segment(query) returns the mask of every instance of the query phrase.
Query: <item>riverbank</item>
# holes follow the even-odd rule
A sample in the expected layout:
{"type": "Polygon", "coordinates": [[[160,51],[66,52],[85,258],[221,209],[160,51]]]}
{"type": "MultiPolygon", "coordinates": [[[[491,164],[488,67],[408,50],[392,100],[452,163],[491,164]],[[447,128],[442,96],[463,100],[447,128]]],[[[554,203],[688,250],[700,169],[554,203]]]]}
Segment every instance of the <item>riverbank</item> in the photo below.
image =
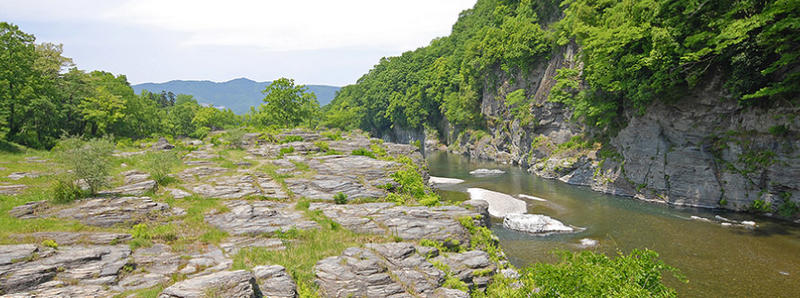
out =
{"type": "Polygon", "coordinates": [[[535,176],[516,166],[466,157],[439,151],[435,152],[427,151],[427,159],[431,175],[465,180],[461,184],[441,186],[444,199],[467,200],[466,191],[470,188],[483,188],[516,197],[521,194],[537,197],[546,201],[526,199],[528,213],[547,215],[569,225],[585,228],[582,232],[567,234],[555,234],[544,237],[510,230],[503,228],[501,219],[494,219],[491,230],[500,238],[500,244],[512,264],[519,265],[557,261],[554,250],[582,251],[588,248],[580,243],[584,238],[598,241],[597,245],[588,249],[611,255],[645,247],[657,251],[666,263],[679,268],[689,281],[685,283],[669,278],[664,281],[676,289],[679,296],[694,297],[740,296],[761,297],[790,297],[800,290],[797,286],[800,282],[800,258],[793,252],[800,251],[800,226],[788,222],[750,214],[729,211],[674,207],[595,192],[585,187],[569,185],[560,181],[535,176]],[[480,168],[504,170],[506,174],[490,177],[476,177],[468,173],[480,168]],[[757,227],[725,226],[715,216],[719,216],[739,222],[754,221],[757,227]],[[708,221],[693,219],[692,216],[710,219],[708,221]]]}

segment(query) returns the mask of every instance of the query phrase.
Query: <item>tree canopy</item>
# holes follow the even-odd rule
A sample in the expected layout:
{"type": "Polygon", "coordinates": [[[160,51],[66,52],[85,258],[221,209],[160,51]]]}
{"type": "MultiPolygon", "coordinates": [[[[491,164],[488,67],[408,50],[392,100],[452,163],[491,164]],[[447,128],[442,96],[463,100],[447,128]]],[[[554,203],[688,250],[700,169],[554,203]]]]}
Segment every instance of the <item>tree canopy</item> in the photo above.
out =
{"type": "Polygon", "coordinates": [[[253,109],[251,112],[256,123],[267,126],[292,127],[304,124],[311,124],[311,121],[316,121],[316,115],[319,110],[319,104],[314,93],[307,90],[306,86],[302,85],[295,85],[294,80],[286,78],[281,78],[272,82],[263,92],[265,94],[264,103],[259,106],[258,110],[253,109]]]}
{"type": "MultiPolygon", "coordinates": [[[[331,105],[325,107],[325,125],[343,128],[359,128],[379,134],[396,125],[414,129],[425,125],[437,126],[443,117],[458,127],[482,127],[485,123],[480,112],[481,100],[487,95],[496,94],[499,77],[512,80],[524,78],[536,63],[546,61],[559,48],[573,42],[579,46],[580,69],[561,69],[550,99],[573,107],[576,115],[592,126],[606,127],[626,109],[642,112],[655,100],[670,100],[685,95],[687,91],[714,76],[721,78],[729,95],[743,105],[766,104],[784,101],[797,101],[800,87],[800,0],[749,0],[727,1],[685,0],[596,1],[592,0],[478,0],[474,7],[461,13],[449,36],[435,39],[427,46],[392,57],[383,58],[354,84],[341,89],[331,105]]],[[[516,118],[526,116],[525,110],[533,107],[507,103],[516,118]]],[[[529,102],[515,93],[515,102],[529,102]]]]}
{"type": "Polygon", "coordinates": [[[87,72],[77,69],[69,58],[63,56],[62,44],[37,43],[34,36],[21,31],[16,25],[0,21],[0,75],[0,136],[9,141],[36,148],[50,148],[64,135],[80,135],[88,137],[100,137],[106,135],[127,138],[142,138],[156,135],[201,136],[211,130],[232,126],[241,123],[242,119],[231,111],[201,105],[189,96],[163,92],[159,94],[146,92],[136,95],[124,75],[116,75],[101,71],[87,72]]]}

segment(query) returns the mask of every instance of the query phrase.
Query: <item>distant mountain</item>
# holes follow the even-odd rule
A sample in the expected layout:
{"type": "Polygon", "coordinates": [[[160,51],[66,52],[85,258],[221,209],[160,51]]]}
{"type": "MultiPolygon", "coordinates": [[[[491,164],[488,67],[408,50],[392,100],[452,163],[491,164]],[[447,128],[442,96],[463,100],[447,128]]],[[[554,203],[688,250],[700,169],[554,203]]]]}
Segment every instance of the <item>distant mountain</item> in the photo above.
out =
{"type": "MultiPolygon", "coordinates": [[[[221,82],[184,80],[175,80],[163,83],[146,83],[134,85],[132,87],[138,95],[143,90],[147,90],[154,93],[159,93],[163,90],[172,92],[176,94],[188,94],[192,95],[201,103],[214,105],[232,109],[235,113],[240,114],[248,112],[250,107],[260,105],[264,96],[261,92],[272,82],[258,82],[245,78],[240,78],[225,82],[221,82]]],[[[320,105],[325,105],[331,102],[340,87],[321,85],[306,85],[309,91],[315,93],[320,105]]]]}

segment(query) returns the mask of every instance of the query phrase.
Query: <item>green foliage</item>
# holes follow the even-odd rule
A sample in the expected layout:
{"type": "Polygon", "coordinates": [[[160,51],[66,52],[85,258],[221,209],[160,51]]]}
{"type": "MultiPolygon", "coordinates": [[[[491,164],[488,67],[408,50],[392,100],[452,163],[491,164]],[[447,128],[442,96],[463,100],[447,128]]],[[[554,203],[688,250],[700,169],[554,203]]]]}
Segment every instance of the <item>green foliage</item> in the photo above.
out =
{"type": "Polygon", "coordinates": [[[295,85],[294,79],[281,78],[272,82],[263,92],[267,96],[263,99],[264,103],[257,110],[251,109],[251,115],[254,123],[265,126],[294,127],[303,124],[311,126],[315,123],[319,109],[319,104],[314,93],[307,93],[307,88],[303,85],[295,85]]]}
{"type": "Polygon", "coordinates": [[[336,204],[347,204],[347,195],[341,192],[336,193],[333,198],[335,203],[336,204]]]}
{"type": "Polygon", "coordinates": [[[351,155],[358,156],[364,156],[369,157],[374,159],[376,158],[375,154],[371,151],[364,148],[357,148],[351,152],[351,155]]]}
{"type": "Polygon", "coordinates": [[[531,104],[528,98],[526,97],[524,89],[518,89],[506,95],[505,102],[505,106],[509,108],[512,117],[520,122],[520,126],[526,127],[534,121],[534,117],[531,113],[531,104]]]}
{"type": "Polygon", "coordinates": [[[314,145],[322,152],[326,152],[330,150],[330,147],[328,143],[324,141],[319,141],[314,143],[314,145]]]}
{"type": "Polygon", "coordinates": [[[778,207],[778,214],[785,217],[792,217],[800,213],[800,206],[797,202],[791,201],[792,194],[789,192],[782,192],[781,195],[782,203],[778,207]]]}
{"type": "Polygon", "coordinates": [[[772,204],[763,200],[758,199],[753,201],[749,207],[750,212],[763,213],[771,212],[772,210],[772,204]]]}
{"type": "Polygon", "coordinates": [[[609,124],[620,108],[629,108],[641,112],[656,98],[668,100],[680,96],[711,75],[725,74],[725,87],[745,105],[758,101],[784,99],[795,100],[800,92],[799,47],[800,2],[789,0],[763,2],[751,0],[734,2],[684,1],[653,0],[608,2],[585,0],[568,0],[563,2],[564,18],[553,27],[561,38],[573,38],[581,46],[582,74],[575,70],[559,70],[558,82],[551,93],[551,100],[565,103],[575,109],[577,116],[584,116],[589,124],[603,127],[609,124]],[[578,92],[579,77],[588,84],[586,92],[578,92]]]}
{"type": "Polygon", "coordinates": [[[786,125],[775,125],[777,126],[773,126],[768,129],[769,133],[775,136],[782,137],[782,136],[786,136],[788,132],[788,129],[786,125]]]}
{"type": "Polygon", "coordinates": [[[676,293],[662,283],[662,271],[669,271],[675,273],[676,269],[663,263],[656,252],[648,250],[634,250],[627,256],[621,254],[612,259],[602,254],[586,251],[578,253],[560,252],[561,262],[557,264],[546,264],[542,263],[534,264],[525,276],[532,279],[534,283],[540,285],[543,295],[570,296],[587,296],[591,297],[608,296],[643,297],[675,297],[676,293]]]}
{"type": "Polygon", "coordinates": [[[168,176],[175,167],[179,165],[181,161],[175,153],[171,151],[163,151],[159,152],[149,152],[144,155],[142,159],[142,168],[150,174],[150,178],[156,181],[160,185],[166,185],[172,180],[170,176],[168,176]]]}
{"type": "Polygon", "coordinates": [[[496,275],[485,293],[485,297],[524,297],[533,292],[537,292],[536,296],[551,297],[677,297],[677,292],[663,284],[662,276],[664,272],[669,272],[680,280],[686,280],[679,274],[677,269],[665,264],[654,251],[634,249],[629,255],[620,254],[614,258],[587,250],[575,253],[564,251],[557,252],[561,260],[557,264],[537,263],[528,268],[523,269],[518,283],[511,285],[512,281],[496,275]]]}
{"type": "Polygon", "coordinates": [[[44,239],[40,244],[45,247],[49,247],[54,249],[58,249],[58,243],[55,241],[51,239],[44,239]]]}
{"type": "Polygon", "coordinates": [[[108,135],[127,138],[144,138],[154,135],[192,136],[202,138],[210,131],[231,126],[241,122],[241,118],[231,111],[201,106],[190,96],[163,92],[159,94],[143,91],[140,95],[136,95],[124,75],[116,75],[101,71],[84,72],[75,68],[71,59],[63,56],[63,47],[59,44],[45,43],[35,43],[35,36],[21,32],[17,26],[0,21],[0,65],[4,66],[0,75],[0,133],[4,133],[4,139],[35,148],[52,148],[62,135],[81,135],[92,138],[108,135]]]}
{"type": "Polygon", "coordinates": [[[300,142],[304,141],[304,138],[300,136],[294,135],[286,135],[280,142],[281,144],[295,142],[300,142]]]}
{"type": "Polygon", "coordinates": [[[479,249],[488,253],[490,258],[493,262],[497,263],[505,257],[499,245],[499,241],[487,227],[475,225],[474,221],[480,219],[480,215],[475,217],[466,216],[458,218],[459,223],[464,227],[465,227],[470,234],[470,241],[471,249],[479,249]]]}
{"type": "Polygon", "coordinates": [[[75,183],[75,179],[73,175],[61,175],[56,178],[51,187],[51,191],[52,195],[51,200],[56,203],[61,204],[71,203],[72,202],[83,197],[85,194],[83,190],[75,183]]]}
{"type": "Polygon", "coordinates": [[[69,137],[61,140],[56,148],[60,160],[72,173],[76,179],[83,180],[89,187],[90,193],[94,194],[103,187],[108,186],[108,181],[112,158],[112,154],[115,147],[114,143],[108,138],[98,138],[85,141],[77,137],[69,137]]]}
{"type": "Polygon", "coordinates": [[[575,151],[587,149],[592,147],[593,142],[589,140],[585,140],[583,135],[579,135],[574,136],[568,141],[557,145],[554,154],[558,154],[558,153],[575,151]]]}
{"type": "Polygon", "coordinates": [[[279,157],[283,157],[285,154],[289,154],[294,152],[295,150],[296,149],[292,146],[290,146],[288,147],[280,148],[279,151],[279,157]]]}
{"type": "Polygon", "coordinates": [[[495,76],[516,73],[547,57],[551,49],[551,36],[541,27],[537,13],[555,4],[529,0],[517,1],[480,0],[472,9],[462,12],[450,35],[433,41],[430,45],[395,57],[382,58],[376,66],[358,80],[357,84],[343,87],[326,110],[324,125],[346,129],[357,128],[377,133],[389,130],[394,125],[406,128],[422,128],[425,124],[437,125],[444,114],[450,123],[460,127],[480,127],[482,118],[480,111],[480,94],[495,87],[491,81],[495,76]]]}
{"type": "Polygon", "coordinates": [[[324,131],[326,132],[322,132],[321,135],[327,138],[332,141],[336,141],[343,140],[343,139],[342,135],[340,131],[324,131]]]}

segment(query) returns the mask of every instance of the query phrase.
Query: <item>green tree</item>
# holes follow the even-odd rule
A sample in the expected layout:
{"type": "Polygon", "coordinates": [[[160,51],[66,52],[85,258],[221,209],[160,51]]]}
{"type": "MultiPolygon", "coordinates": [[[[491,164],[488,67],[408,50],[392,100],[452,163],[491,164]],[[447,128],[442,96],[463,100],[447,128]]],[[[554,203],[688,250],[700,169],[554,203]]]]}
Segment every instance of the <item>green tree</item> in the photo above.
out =
{"type": "Polygon", "coordinates": [[[265,95],[264,102],[253,117],[256,122],[262,125],[274,125],[284,127],[290,127],[302,124],[311,124],[319,110],[319,105],[313,92],[309,93],[304,85],[295,85],[294,79],[281,78],[272,82],[263,92],[265,95]]]}
{"type": "Polygon", "coordinates": [[[0,66],[0,98],[4,113],[7,130],[6,139],[14,140],[20,129],[21,118],[19,114],[21,107],[25,106],[32,95],[32,91],[29,83],[34,73],[35,51],[34,36],[23,32],[15,25],[4,22],[0,22],[0,66]]]}
{"type": "Polygon", "coordinates": [[[90,132],[92,136],[97,136],[105,134],[108,128],[112,126],[126,115],[123,112],[125,107],[125,103],[121,96],[115,95],[110,92],[104,87],[96,87],[94,94],[83,99],[79,106],[84,119],[91,127],[90,132]]]}

